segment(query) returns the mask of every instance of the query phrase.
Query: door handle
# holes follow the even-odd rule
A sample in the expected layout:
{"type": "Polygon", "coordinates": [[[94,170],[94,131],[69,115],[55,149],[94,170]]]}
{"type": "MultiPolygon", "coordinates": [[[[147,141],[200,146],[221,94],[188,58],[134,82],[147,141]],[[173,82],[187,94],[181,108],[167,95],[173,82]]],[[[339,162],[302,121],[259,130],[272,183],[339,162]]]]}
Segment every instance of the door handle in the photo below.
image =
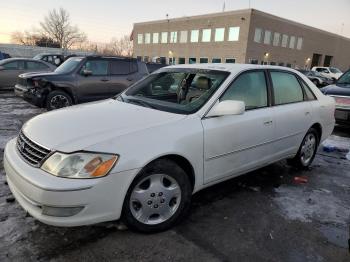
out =
{"type": "Polygon", "coordinates": [[[306,116],[310,115],[310,112],[306,111],[308,112],[305,112],[305,114],[306,116]]]}
{"type": "Polygon", "coordinates": [[[128,77],[127,80],[129,81],[133,81],[133,78],[132,77],[128,77]]]}
{"type": "Polygon", "coordinates": [[[268,126],[272,124],[274,122],[271,120],[267,121],[266,122],[265,120],[264,125],[268,126]]]}
{"type": "Polygon", "coordinates": [[[108,79],[101,79],[102,82],[106,82],[110,80],[108,79]]]}

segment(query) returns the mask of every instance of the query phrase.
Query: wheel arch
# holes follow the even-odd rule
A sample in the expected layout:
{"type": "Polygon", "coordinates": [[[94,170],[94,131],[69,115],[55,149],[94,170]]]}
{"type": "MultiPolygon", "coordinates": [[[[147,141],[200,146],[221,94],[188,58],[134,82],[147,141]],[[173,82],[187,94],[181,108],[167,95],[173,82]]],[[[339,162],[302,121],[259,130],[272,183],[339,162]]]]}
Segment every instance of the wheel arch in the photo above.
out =
{"type": "Polygon", "coordinates": [[[320,142],[322,138],[322,127],[320,123],[315,123],[310,127],[313,128],[317,131],[318,135],[318,137],[319,141],[317,142],[320,142]]]}
{"type": "Polygon", "coordinates": [[[52,91],[59,90],[64,92],[68,94],[72,100],[73,104],[76,104],[76,99],[74,95],[71,91],[69,87],[64,86],[60,86],[56,85],[53,83],[49,83],[48,86],[48,91],[49,91],[46,95],[45,102],[47,98],[47,95],[52,91]]]}
{"type": "MultiPolygon", "coordinates": [[[[168,154],[166,155],[160,156],[152,160],[143,167],[139,173],[141,173],[144,168],[148,166],[153,164],[154,162],[159,160],[166,159],[170,160],[176,163],[180,167],[184,170],[188,177],[191,183],[191,188],[193,192],[194,189],[196,180],[195,179],[195,172],[193,166],[188,159],[178,154],[168,154]]],[[[134,179],[137,179],[135,178],[139,175],[136,175],[134,179]]]]}

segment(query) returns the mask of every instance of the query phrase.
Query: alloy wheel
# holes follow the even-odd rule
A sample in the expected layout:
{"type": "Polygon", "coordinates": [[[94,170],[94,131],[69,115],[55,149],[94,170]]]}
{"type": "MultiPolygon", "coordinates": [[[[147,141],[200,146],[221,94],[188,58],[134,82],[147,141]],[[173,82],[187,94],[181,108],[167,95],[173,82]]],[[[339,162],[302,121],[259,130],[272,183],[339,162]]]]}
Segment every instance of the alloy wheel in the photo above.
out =
{"type": "Polygon", "coordinates": [[[66,96],[62,95],[54,95],[50,100],[50,107],[53,109],[58,109],[64,107],[66,107],[70,105],[69,99],[66,96]]]}
{"type": "Polygon", "coordinates": [[[304,166],[306,166],[309,164],[313,157],[316,149],[317,140],[315,135],[312,133],[308,133],[304,139],[301,149],[300,153],[301,161],[304,166]]]}
{"type": "Polygon", "coordinates": [[[148,176],[139,182],[134,188],[131,194],[130,201],[129,203],[131,212],[135,219],[140,222],[147,225],[156,225],[166,221],[172,217],[178,209],[181,202],[181,189],[177,181],[173,178],[164,174],[153,174],[148,176]]]}

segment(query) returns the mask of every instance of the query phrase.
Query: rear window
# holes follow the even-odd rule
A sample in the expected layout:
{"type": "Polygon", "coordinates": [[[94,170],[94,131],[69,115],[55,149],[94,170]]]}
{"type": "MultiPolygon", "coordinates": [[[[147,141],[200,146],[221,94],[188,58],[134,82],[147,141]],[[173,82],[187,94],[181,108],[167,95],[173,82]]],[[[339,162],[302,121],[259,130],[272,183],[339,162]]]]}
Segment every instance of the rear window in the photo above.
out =
{"type": "Polygon", "coordinates": [[[130,74],[136,72],[137,72],[138,69],[136,61],[127,61],[119,60],[115,60],[110,62],[111,64],[111,75],[123,75],[130,74]]]}

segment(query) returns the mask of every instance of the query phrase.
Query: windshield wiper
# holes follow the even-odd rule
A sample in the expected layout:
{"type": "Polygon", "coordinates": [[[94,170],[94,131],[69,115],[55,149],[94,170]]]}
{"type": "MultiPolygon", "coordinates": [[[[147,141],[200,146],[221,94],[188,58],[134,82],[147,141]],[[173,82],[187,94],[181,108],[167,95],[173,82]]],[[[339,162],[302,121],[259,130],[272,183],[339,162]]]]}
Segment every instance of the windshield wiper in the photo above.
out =
{"type": "Polygon", "coordinates": [[[130,99],[128,98],[126,102],[135,104],[150,108],[155,109],[156,109],[156,107],[144,101],[136,99],[130,99]]]}

